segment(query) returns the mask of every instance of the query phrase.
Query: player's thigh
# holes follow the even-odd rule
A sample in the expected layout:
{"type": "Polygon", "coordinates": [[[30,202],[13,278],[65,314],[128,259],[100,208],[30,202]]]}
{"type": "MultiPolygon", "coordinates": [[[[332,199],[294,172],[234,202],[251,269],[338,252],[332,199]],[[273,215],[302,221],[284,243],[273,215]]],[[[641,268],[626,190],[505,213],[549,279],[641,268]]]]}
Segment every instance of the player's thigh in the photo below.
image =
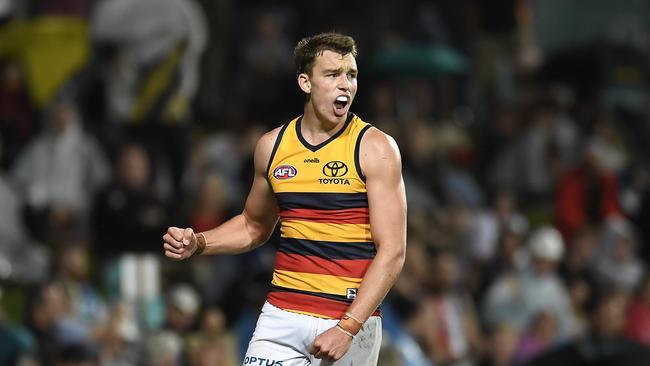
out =
{"type": "Polygon", "coordinates": [[[245,357],[243,361],[243,366],[306,366],[311,365],[308,358],[303,354],[285,346],[280,346],[276,343],[263,340],[258,340],[250,343],[245,357]]]}
{"type": "Polygon", "coordinates": [[[310,364],[307,348],[310,342],[310,335],[314,333],[316,323],[311,319],[317,319],[285,311],[266,303],[263,308],[257,323],[256,328],[243,361],[243,365],[248,366],[301,366],[310,364]]]}

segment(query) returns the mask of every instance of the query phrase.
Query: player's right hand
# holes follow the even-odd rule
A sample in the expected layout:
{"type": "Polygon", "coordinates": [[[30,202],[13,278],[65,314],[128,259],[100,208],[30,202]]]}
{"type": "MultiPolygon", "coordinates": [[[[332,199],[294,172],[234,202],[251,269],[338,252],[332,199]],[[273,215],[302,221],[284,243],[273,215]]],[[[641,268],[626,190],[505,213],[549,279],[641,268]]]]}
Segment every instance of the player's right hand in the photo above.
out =
{"type": "Polygon", "coordinates": [[[163,246],[165,255],[170,258],[177,260],[182,260],[190,257],[197,250],[197,238],[192,228],[186,228],[184,229],[176,227],[169,227],[167,231],[163,236],[163,246]]]}

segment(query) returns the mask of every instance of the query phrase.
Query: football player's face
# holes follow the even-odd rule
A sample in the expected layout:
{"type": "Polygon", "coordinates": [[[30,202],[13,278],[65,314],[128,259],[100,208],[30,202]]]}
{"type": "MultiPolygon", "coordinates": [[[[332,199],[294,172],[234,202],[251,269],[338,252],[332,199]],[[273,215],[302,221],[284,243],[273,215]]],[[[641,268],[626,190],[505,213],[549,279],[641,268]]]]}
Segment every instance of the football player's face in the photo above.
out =
{"type": "Polygon", "coordinates": [[[352,54],[342,55],[332,51],[325,50],[322,54],[316,57],[313,64],[311,75],[303,74],[299,77],[299,83],[302,89],[311,96],[309,101],[318,117],[328,121],[337,122],[345,121],[351,105],[357,90],[357,77],[358,71],[356,61],[352,54]]]}

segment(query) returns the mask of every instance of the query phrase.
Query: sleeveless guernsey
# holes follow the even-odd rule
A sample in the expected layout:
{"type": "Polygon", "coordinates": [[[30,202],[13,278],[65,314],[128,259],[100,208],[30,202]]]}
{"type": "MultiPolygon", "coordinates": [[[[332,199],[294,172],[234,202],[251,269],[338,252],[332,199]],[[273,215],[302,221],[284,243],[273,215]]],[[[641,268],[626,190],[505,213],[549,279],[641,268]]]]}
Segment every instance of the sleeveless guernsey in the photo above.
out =
{"type": "Polygon", "coordinates": [[[370,229],[368,203],[364,177],[359,164],[359,147],[362,135],[372,126],[350,113],[343,128],[327,140],[316,146],[309,144],[300,133],[302,117],[294,119],[282,128],[275,143],[267,169],[267,178],[276,196],[280,211],[280,235],[273,236],[277,250],[271,290],[268,296],[268,302],[277,307],[289,311],[325,318],[341,318],[356,295],[362,279],[376,252],[370,229]]]}

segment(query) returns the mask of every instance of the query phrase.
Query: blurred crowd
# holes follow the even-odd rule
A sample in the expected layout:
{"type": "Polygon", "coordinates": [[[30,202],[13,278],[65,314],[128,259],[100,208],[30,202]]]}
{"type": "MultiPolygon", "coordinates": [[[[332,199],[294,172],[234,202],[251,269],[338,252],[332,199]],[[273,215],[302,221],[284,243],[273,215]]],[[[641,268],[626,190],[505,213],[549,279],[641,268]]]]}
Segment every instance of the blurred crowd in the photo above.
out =
{"type": "Polygon", "coordinates": [[[352,35],[359,43],[359,91],[352,111],[394,137],[400,146],[409,206],[407,258],[403,272],[382,306],[384,335],[381,365],[513,365],[584,364],[641,365],[650,355],[650,190],[649,29],[650,6],[631,1],[623,18],[599,1],[590,11],[600,11],[615,26],[581,42],[546,41],[541,33],[559,1],[509,0],[404,1],[348,2],[278,2],[218,0],[0,0],[0,365],[239,365],[270,283],[274,254],[272,244],[238,257],[197,257],[178,263],[162,257],[162,236],[169,225],[202,231],[214,227],[241,210],[252,179],[252,152],[258,136],[300,114],[303,98],[296,84],[291,51],[301,36],[331,30],[352,35]]]}

